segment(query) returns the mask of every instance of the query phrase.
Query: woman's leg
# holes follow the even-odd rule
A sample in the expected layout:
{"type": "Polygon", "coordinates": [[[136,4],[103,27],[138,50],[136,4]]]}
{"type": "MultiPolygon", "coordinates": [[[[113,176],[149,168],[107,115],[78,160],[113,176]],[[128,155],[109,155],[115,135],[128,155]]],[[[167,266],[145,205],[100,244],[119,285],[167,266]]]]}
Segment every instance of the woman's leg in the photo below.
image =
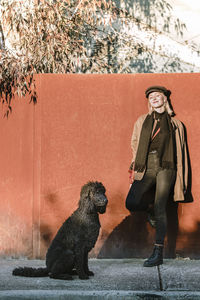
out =
{"type": "Polygon", "coordinates": [[[150,267],[159,265],[163,263],[163,252],[164,240],[166,233],[167,224],[166,209],[167,200],[168,200],[170,192],[175,180],[175,171],[173,170],[169,170],[165,169],[158,172],[156,180],[156,191],[154,207],[155,212],[156,226],[156,241],[153,253],[144,263],[145,268],[146,267],[150,267]]]}
{"type": "Polygon", "coordinates": [[[150,169],[148,169],[145,174],[142,180],[138,181],[139,180],[135,180],[132,184],[126,199],[126,208],[130,211],[143,211],[147,209],[148,205],[149,204],[144,201],[142,201],[142,198],[146,191],[147,192],[156,182],[156,173],[154,170],[150,169]]]}
{"type": "Polygon", "coordinates": [[[175,177],[175,171],[170,169],[166,169],[159,171],[156,178],[156,190],[154,208],[156,223],[156,244],[164,244],[164,239],[166,234],[167,224],[166,210],[166,206],[172,186],[174,185],[175,177]]]}

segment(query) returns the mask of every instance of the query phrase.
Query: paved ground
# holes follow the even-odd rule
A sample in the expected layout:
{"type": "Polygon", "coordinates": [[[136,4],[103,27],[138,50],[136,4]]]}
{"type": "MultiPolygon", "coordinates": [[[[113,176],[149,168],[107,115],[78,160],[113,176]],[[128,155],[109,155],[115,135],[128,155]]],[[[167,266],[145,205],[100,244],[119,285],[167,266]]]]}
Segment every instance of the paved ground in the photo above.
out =
{"type": "Polygon", "coordinates": [[[189,299],[193,300],[200,299],[200,261],[196,260],[181,259],[175,260],[170,259],[164,260],[164,264],[160,267],[146,268],[143,267],[143,260],[139,259],[91,259],[89,262],[89,267],[96,275],[88,280],[81,280],[74,276],[74,280],[70,281],[57,280],[51,279],[47,277],[43,278],[29,278],[12,276],[12,271],[14,267],[21,266],[30,266],[41,267],[45,265],[44,261],[38,260],[24,260],[6,259],[0,261],[0,299],[71,299],[75,300],[82,299],[86,300],[101,299],[123,299],[127,300],[132,299],[189,299]]]}

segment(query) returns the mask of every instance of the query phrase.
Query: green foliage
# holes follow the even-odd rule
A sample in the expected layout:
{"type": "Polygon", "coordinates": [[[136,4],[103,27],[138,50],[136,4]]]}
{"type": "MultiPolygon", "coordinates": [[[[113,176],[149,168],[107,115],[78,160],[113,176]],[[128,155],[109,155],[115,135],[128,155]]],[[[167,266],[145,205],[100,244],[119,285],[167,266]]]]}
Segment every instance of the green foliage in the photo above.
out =
{"type": "MultiPolygon", "coordinates": [[[[12,100],[15,95],[24,96],[28,94],[31,101],[35,103],[37,99],[36,88],[33,74],[44,73],[111,73],[130,72],[129,65],[132,58],[137,56],[146,51],[152,52],[152,49],[147,49],[145,45],[138,40],[137,35],[133,29],[137,27],[144,31],[152,30],[157,31],[169,31],[171,27],[170,18],[170,12],[171,8],[167,2],[163,0],[126,0],[124,6],[122,1],[116,0],[116,3],[110,0],[43,0],[39,1],[31,0],[1,0],[0,7],[1,23],[7,44],[0,52],[0,100],[7,106],[6,115],[11,111],[12,100]],[[162,12],[161,24],[157,24],[158,17],[162,12]]],[[[180,21],[176,20],[173,23],[178,33],[182,34],[183,26],[180,21]]]]}

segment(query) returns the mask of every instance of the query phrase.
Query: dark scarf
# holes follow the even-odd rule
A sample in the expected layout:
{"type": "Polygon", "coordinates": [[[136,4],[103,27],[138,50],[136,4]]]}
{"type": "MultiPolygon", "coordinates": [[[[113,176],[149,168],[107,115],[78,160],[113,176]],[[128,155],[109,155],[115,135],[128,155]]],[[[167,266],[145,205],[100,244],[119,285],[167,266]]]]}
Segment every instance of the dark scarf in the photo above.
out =
{"type": "MultiPolygon", "coordinates": [[[[161,146],[159,148],[160,166],[164,169],[174,169],[174,143],[173,130],[170,117],[166,111],[160,120],[159,142],[161,146]]],[[[148,153],[151,137],[154,120],[155,116],[154,111],[151,115],[147,115],[146,119],[144,121],[141,131],[139,143],[136,156],[134,170],[138,172],[143,172],[145,169],[147,161],[148,153]]]]}

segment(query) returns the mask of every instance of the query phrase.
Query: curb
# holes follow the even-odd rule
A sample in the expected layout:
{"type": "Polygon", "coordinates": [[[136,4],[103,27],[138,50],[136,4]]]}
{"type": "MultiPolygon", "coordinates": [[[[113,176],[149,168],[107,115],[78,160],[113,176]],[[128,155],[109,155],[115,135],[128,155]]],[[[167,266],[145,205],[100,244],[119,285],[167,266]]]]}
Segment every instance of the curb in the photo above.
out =
{"type": "Polygon", "coordinates": [[[4,299],[8,300],[15,299],[32,299],[36,300],[39,299],[62,300],[66,299],[71,300],[104,300],[102,299],[111,300],[119,299],[122,300],[139,300],[141,299],[146,300],[161,299],[165,300],[171,299],[175,300],[177,299],[200,300],[200,291],[193,292],[189,291],[166,291],[162,292],[148,291],[117,291],[113,290],[107,291],[78,291],[44,290],[13,290],[11,291],[0,291],[0,299],[4,299]]]}

